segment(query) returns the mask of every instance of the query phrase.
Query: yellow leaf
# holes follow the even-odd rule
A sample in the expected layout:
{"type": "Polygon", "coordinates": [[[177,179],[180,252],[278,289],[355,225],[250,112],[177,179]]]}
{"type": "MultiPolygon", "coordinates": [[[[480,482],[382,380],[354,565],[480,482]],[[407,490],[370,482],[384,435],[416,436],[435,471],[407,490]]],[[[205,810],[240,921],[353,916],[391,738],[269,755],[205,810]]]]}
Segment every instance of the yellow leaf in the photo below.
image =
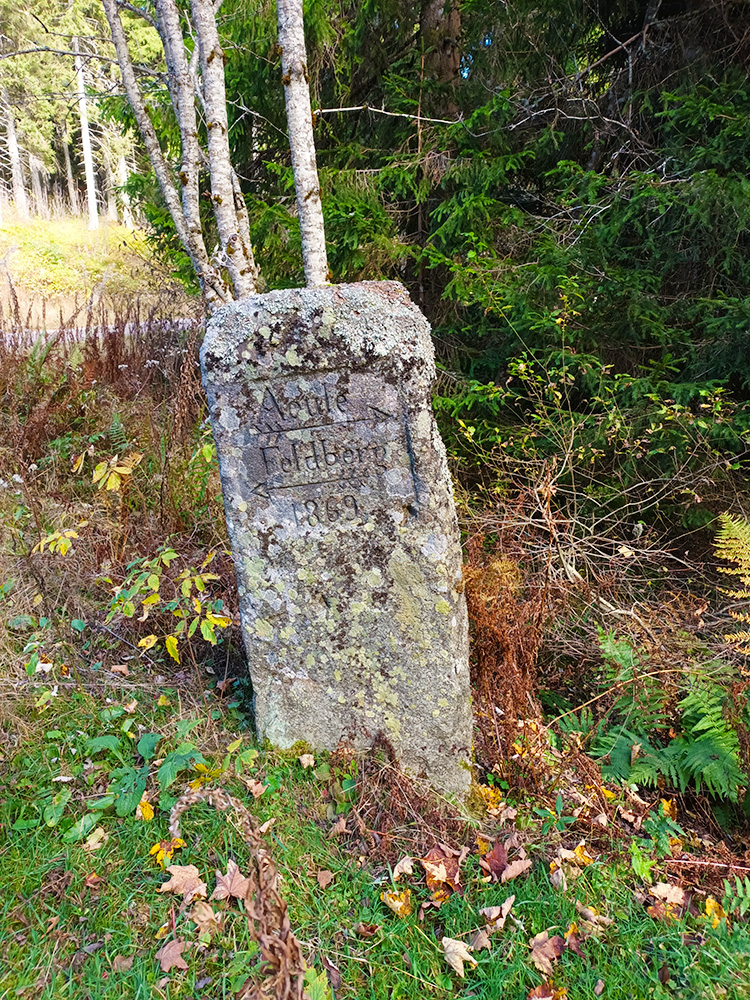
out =
{"type": "Polygon", "coordinates": [[[144,794],[139,803],[135,815],[136,819],[140,819],[146,822],[150,822],[154,816],[154,809],[152,805],[148,800],[147,793],[144,794]]]}
{"type": "Polygon", "coordinates": [[[165,707],[170,706],[171,702],[164,694],[161,694],[157,701],[157,707],[165,707]]]}
{"type": "Polygon", "coordinates": [[[675,799],[660,799],[664,816],[676,821],[677,819],[677,809],[675,799]]]}
{"type": "Polygon", "coordinates": [[[167,922],[160,926],[155,935],[155,940],[160,940],[167,936],[171,929],[171,922],[167,922]]]}
{"type": "Polygon", "coordinates": [[[717,929],[722,919],[726,919],[727,915],[720,903],[712,896],[708,896],[706,900],[705,905],[706,915],[711,919],[712,927],[717,929]]]}
{"type": "Polygon", "coordinates": [[[143,638],[138,642],[138,646],[142,649],[147,650],[151,648],[155,645],[158,640],[157,636],[152,634],[147,636],[143,638]]]}
{"type": "Polygon", "coordinates": [[[588,854],[584,841],[573,850],[577,863],[583,867],[594,863],[594,859],[588,854]]]}
{"type": "Polygon", "coordinates": [[[232,753],[240,747],[243,741],[243,737],[240,737],[228,745],[227,744],[226,750],[228,753],[232,753]]]}
{"type": "Polygon", "coordinates": [[[74,473],[78,473],[82,468],[85,456],[85,452],[84,452],[77,456],[74,456],[73,460],[72,471],[74,473]]]}
{"type": "Polygon", "coordinates": [[[205,614],[206,620],[212,625],[216,627],[225,628],[231,624],[231,618],[224,615],[218,615],[210,611],[205,614]]]}
{"type": "Polygon", "coordinates": [[[104,461],[97,464],[94,470],[92,480],[93,483],[96,483],[103,478],[107,470],[108,464],[106,461],[104,461]]]}
{"type": "Polygon", "coordinates": [[[193,605],[196,616],[201,614],[201,602],[195,597],[193,597],[193,605]]]}
{"type": "Polygon", "coordinates": [[[610,801],[614,800],[617,796],[616,793],[605,787],[601,786],[600,790],[606,799],[610,801]]]}
{"type": "Polygon", "coordinates": [[[178,663],[180,662],[177,644],[177,637],[174,635],[168,635],[165,640],[165,643],[168,654],[178,663]]]}
{"type": "Polygon", "coordinates": [[[105,489],[108,491],[119,491],[121,484],[121,477],[115,472],[111,472],[106,481],[105,489]]]}
{"type": "Polygon", "coordinates": [[[410,889],[406,889],[399,893],[395,891],[389,890],[382,892],[380,896],[381,900],[398,916],[405,917],[412,913],[411,897],[411,893],[410,889]]]}

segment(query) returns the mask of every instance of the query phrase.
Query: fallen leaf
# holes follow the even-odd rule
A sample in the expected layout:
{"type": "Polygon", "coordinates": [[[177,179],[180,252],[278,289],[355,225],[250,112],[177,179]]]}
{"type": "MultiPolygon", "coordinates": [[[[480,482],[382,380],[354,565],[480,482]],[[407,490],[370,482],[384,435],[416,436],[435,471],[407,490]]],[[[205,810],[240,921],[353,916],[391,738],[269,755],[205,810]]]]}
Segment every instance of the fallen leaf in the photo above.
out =
{"type": "Polygon", "coordinates": [[[380,898],[397,916],[404,917],[410,915],[412,911],[411,898],[411,892],[409,888],[399,892],[388,890],[381,893],[380,898]]]}
{"type": "Polygon", "coordinates": [[[528,1000],[555,1000],[556,993],[553,986],[546,980],[528,993],[528,1000]]]}
{"type": "Polygon", "coordinates": [[[171,922],[166,922],[161,925],[154,935],[154,940],[161,940],[167,936],[171,929],[171,922]]]}
{"type": "Polygon", "coordinates": [[[676,822],[677,820],[677,807],[675,799],[661,799],[660,801],[664,816],[671,819],[676,822]]]}
{"type": "Polygon", "coordinates": [[[615,921],[611,918],[600,914],[594,907],[586,906],[576,899],[575,906],[576,910],[582,918],[582,923],[585,929],[588,934],[598,934],[601,928],[605,928],[611,926],[615,921]]]}
{"type": "Polygon", "coordinates": [[[500,879],[501,883],[505,883],[517,877],[530,869],[532,865],[531,859],[525,859],[523,860],[516,860],[510,863],[502,872],[500,879]]]}
{"type": "Polygon", "coordinates": [[[326,889],[335,878],[335,873],[329,870],[319,870],[316,875],[317,880],[321,889],[326,889]]]}
{"type": "Polygon", "coordinates": [[[551,938],[546,930],[536,935],[529,943],[531,950],[531,959],[538,970],[548,977],[553,971],[553,962],[558,960],[564,951],[566,946],[563,938],[557,934],[551,938]]]}
{"type": "Polygon", "coordinates": [[[713,896],[708,896],[705,902],[705,908],[706,916],[710,918],[713,928],[717,928],[721,920],[727,918],[727,915],[723,908],[713,896]]]}
{"type": "Polygon", "coordinates": [[[484,907],[479,910],[479,914],[483,917],[488,930],[491,932],[502,930],[515,899],[515,895],[511,895],[499,906],[484,907]]]}
{"type": "Polygon", "coordinates": [[[311,754],[307,753],[299,756],[298,760],[302,767],[306,769],[313,767],[315,763],[315,757],[311,754]]]}
{"type": "Polygon", "coordinates": [[[669,981],[670,977],[670,973],[668,965],[664,962],[659,969],[657,975],[658,980],[662,985],[666,985],[669,981]]]}
{"type": "Polygon", "coordinates": [[[154,807],[148,800],[148,793],[144,792],[142,797],[136,809],[135,818],[149,823],[154,817],[154,807]]]}
{"type": "Polygon", "coordinates": [[[101,826],[97,826],[87,837],[83,845],[84,849],[90,851],[94,851],[99,849],[106,843],[109,838],[109,834],[101,826]]]}
{"type": "Polygon", "coordinates": [[[256,800],[264,793],[268,786],[255,779],[245,781],[246,786],[256,800]]]}
{"type": "Polygon", "coordinates": [[[128,972],[132,967],[134,960],[134,956],[127,956],[116,955],[112,961],[112,969],[116,972],[128,972]]]}
{"type": "Polygon", "coordinates": [[[222,696],[226,694],[232,686],[235,680],[234,678],[226,678],[221,681],[217,682],[216,688],[222,696]]]}
{"type": "Polygon", "coordinates": [[[340,971],[335,964],[330,961],[326,956],[321,956],[321,964],[325,967],[332,990],[335,991],[339,989],[342,983],[342,979],[340,971]]]}
{"type": "Polygon", "coordinates": [[[221,928],[223,916],[222,912],[217,912],[206,902],[200,900],[195,903],[189,917],[196,925],[200,937],[204,937],[212,935],[218,932],[221,928]]]}
{"type": "Polygon", "coordinates": [[[230,859],[227,865],[227,872],[224,876],[220,871],[216,869],[216,886],[210,898],[218,900],[229,898],[244,899],[250,886],[249,880],[241,874],[236,862],[230,859]]]}
{"type": "Polygon", "coordinates": [[[594,993],[596,997],[600,996],[603,992],[605,988],[605,983],[602,979],[598,979],[594,987],[594,993]]]}
{"type": "Polygon", "coordinates": [[[205,897],[207,893],[207,885],[201,880],[197,867],[193,865],[169,865],[166,870],[171,874],[171,878],[160,886],[157,891],[162,893],[171,892],[183,896],[186,904],[199,896],[205,897]]]}
{"type": "Polygon", "coordinates": [[[276,822],[276,817],[271,817],[261,825],[258,829],[259,835],[265,835],[268,831],[276,822]]]}
{"type": "Polygon", "coordinates": [[[371,938],[379,931],[380,925],[369,923],[360,923],[353,927],[354,933],[364,938],[371,938]]]}
{"type": "Polygon", "coordinates": [[[170,840],[163,840],[152,846],[149,852],[150,855],[155,857],[156,862],[164,869],[164,861],[171,859],[175,851],[185,846],[185,842],[180,838],[173,838],[170,840]]]}
{"type": "Polygon", "coordinates": [[[576,861],[579,866],[584,867],[594,863],[594,859],[589,854],[586,848],[585,842],[581,841],[573,851],[576,861]]]}
{"type": "Polygon", "coordinates": [[[124,711],[129,714],[133,714],[135,711],[138,703],[136,699],[132,699],[131,701],[126,703],[122,705],[124,711]]]}
{"type": "Polygon", "coordinates": [[[410,856],[406,856],[399,860],[393,870],[393,880],[397,882],[401,875],[412,875],[414,861],[410,856]]]}
{"type": "Polygon", "coordinates": [[[658,883],[648,891],[658,900],[661,900],[666,903],[681,907],[685,905],[685,893],[683,889],[678,886],[667,883],[658,883]]]}
{"type": "Polygon", "coordinates": [[[182,952],[187,946],[187,942],[180,939],[174,939],[166,944],[156,953],[155,957],[159,960],[162,972],[168,972],[173,968],[187,970],[187,964],[182,956],[182,952]]]}
{"type": "Polygon", "coordinates": [[[581,947],[581,941],[579,937],[578,925],[572,921],[565,936],[565,943],[568,948],[581,958],[584,960],[585,956],[581,947]]]}
{"type": "Polygon", "coordinates": [[[129,677],[129,669],[127,665],[123,664],[116,664],[109,668],[110,672],[118,674],[124,677],[129,677]]]}
{"type": "Polygon", "coordinates": [[[468,962],[474,966],[478,964],[470,953],[469,946],[458,940],[447,937],[443,937],[441,941],[445,958],[448,963],[457,973],[462,979],[465,975],[464,968],[464,962],[468,962]]]}
{"type": "Polygon", "coordinates": [[[47,934],[56,927],[59,922],[60,918],[60,914],[55,914],[48,919],[45,930],[47,934]]]}
{"type": "Polygon", "coordinates": [[[477,849],[477,853],[481,856],[485,855],[486,853],[490,851],[492,844],[492,840],[484,835],[478,834],[476,837],[475,841],[477,849]]]}
{"type": "Polygon", "coordinates": [[[491,944],[490,939],[486,930],[482,928],[476,931],[472,937],[471,942],[469,947],[475,951],[479,951],[483,949],[491,950],[491,944]]]}
{"type": "Polygon", "coordinates": [[[419,860],[426,873],[426,882],[433,894],[433,898],[439,902],[444,902],[450,895],[451,890],[463,895],[463,888],[460,881],[460,865],[463,858],[461,854],[454,851],[445,845],[435,845],[425,857],[419,860]]]}
{"type": "Polygon", "coordinates": [[[491,877],[493,881],[498,881],[504,871],[508,866],[508,861],[506,848],[498,841],[494,845],[492,849],[480,859],[480,865],[491,877]]]}
{"type": "Polygon", "coordinates": [[[94,890],[98,889],[105,880],[104,877],[100,876],[94,871],[87,875],[84,881],[84,887],[94,890]]]}

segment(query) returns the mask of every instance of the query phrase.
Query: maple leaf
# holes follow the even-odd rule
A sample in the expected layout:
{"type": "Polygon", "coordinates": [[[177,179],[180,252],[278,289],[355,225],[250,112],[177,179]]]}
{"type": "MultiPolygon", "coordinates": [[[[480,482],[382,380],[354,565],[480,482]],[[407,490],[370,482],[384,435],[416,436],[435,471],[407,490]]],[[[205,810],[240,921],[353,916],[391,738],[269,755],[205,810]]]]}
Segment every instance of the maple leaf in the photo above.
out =
{"type": "Polygon", "coordinates": [[[216,886],[210,898],[218,900],[229,898],[245,899],[250,886],[250,881],[242,875],[235,861],[230,859],[227,865],[227,872],[224,876],[220,871],[216,869],[216,886]]]}
{"type": "Polygon", "coordinates": [[[244,782],[246,786],[256,800],[266,791],[268,786],[263,784],[255,778],[244,782]]]}
{"type": "Polygon", "coordinates": [[[186,904],[199,896],[205,897],[207,893],[207,885],[201,880],[197,867],[193,865],[170,865],[166,870],[170,873],[171,877],[167,882],[162,884],[157,891],[161,893],[170,892],[183,896],[186,904]]]}
{"type": "Polygon", "coordinates": [[[529,943],[531,948],[531,959],[538,970],[548,977],[553,971],[553,962],[558,960],[564,951],[566,946],[563,938],[557,934],[551,938],[546,930],[536,935],[529,943]]]}
{"type": "Polygon", "coordinates": [[[464,962],[468,962],[474,966],[478,964],[476,960],[471,954],[468,946],[461,941],[444,936],[441,941],[445,958],[448,963],[457,973],[462,979],[465,975],[464,968],[464,962]]]}
{"type": "Polygon", "coordinates": [[[494,845],[491,850],[480,859],[480,865],[491,877],[493,881],[498,881],[503,872],[508,866],[507,852],[504,846],[498,841],[494,845]]]}
{"type": "Polygon", "coordinates": [[[582,950],[577,924],[572,921],[565,936],[565,943],[568,948],[581,958],[586,958],[582,950]]]}
{"type": "Polygon", "coordinates": [[[410,915],[412,911],[411,898],[411,892],[409,888],[399,893],[395,891],[387,890],[381,893],[380,897],[383,902],[398,916],[404,917],[410,915]]]}
{"type": "Polygon", "coordinates": [[[476,931],[473,935],[471,940],[470,947],[473,951],[479,951],[483,949],[491,950],[491,944],[490,939],[486,930],[482,928],[476,931]]]}
{"type": "Polygon", "coordinates": [[[220,930],[223,916],[221,912],[215,912],[209,904],[203,901],[199,900],[194,905],[189,917],[196,925],[199,935],[201,938],[215,934],[220,930]]]}
{"type": "Polygon", "coordinates": [[[182,956],[182,952],[187,946],[187,942],[180,939],[173,939],[156,952],[155,956],[159,961],[163,972],[169,972],[173,967],[184,970],[188,968],[187,964],[182,956]]]}
{"type": "Polygon", "coordinates": [[[406,856],[400,859],[393,870],[393,881],[398,881],[398,880],[402,874],[409,875],[413,874],[413,868],[414,860],[410,856],[406,856]]]}
{"type": "Polygon", "coordinates": [[[134,956],[127,956],[116,955],[112,961],[112,969],[116,972],[128,972],[132,967],[134,959],[134,956]]]}
{"type": "Polygon", "coordinates": [[[480,915],[483,917],[488,930],[492,932],[503,929],[506,920],[515,899],[515,895],[511,895],[499,906],[484,907],[479,910],[480,915]]]}
{"type": "Polygon", "coordinates": [[[94,890],[98,889],[105,880],[104,877],[100,876],[95,871],[87,875],[84,881],[84,887],[94,890]]]}
{"type": "Polygon", "coordinates": [[[678,886],[667,883],[658,883],[649,890],[656,899],[675,906],[680,907],[685,904],[686,899],[684,890],[678,886]]]}
{"type": "Polygon", "coordinates": [[[432,890],[434,899],[442,902],[449,898],[451,890],[463,895],[463,888],[460,882],[460,865],[463,858],[461,854],[457,856],[442,845],[433,847],[420,862],[425,870],[427,886],[432,890]]]}
{"type": "Polygon", "coordinates": [[[501,883],[505,883],[517,877],[530,869],[532,864],[531,859],[517,859],[509,864],[502,872],[500,878],[501,883]]]}

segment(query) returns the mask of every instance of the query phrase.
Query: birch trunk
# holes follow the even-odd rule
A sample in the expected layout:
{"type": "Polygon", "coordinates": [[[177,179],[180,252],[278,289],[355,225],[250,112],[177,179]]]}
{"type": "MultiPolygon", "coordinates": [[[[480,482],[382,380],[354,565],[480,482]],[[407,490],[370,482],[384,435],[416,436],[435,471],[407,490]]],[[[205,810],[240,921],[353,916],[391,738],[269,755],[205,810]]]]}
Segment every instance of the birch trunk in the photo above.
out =
{"type": "Polygon", "coordinates": [[[3,94],[3,103],[5,107],[5,118],[8,153],[11,169],[12,193],[15,210],[19,218],[23,220],[29,220],[29,205],[24,183],[24,179],[20,152],[18,144],[15,120],[7,94],[3,94]]]}
{"type": "Polygon", "coordinates": [[[290,148],[301,234],[303,261],[307,287],[324,286],[328,279],[328,272],[323,215],[316,159],[305,47],[302,0],[277,0],[278,38],[282,61],[282,81],[284,85],[290,148]]]}
{"type": "Polygon", "coordinates": [[[149,117],[137,83],[124,32],[115,0],[102,0],[116,52],[125,91],[137,122],[146,151],[152,165],[179,238],[189,256],[209,308],[213,309],[232,298],[219,272],[209,261],[201,231],[192,229],[187,221],[167,163],[163,155],[152,123],[149,117]]]}
{"type": "Polygon", "coordinates": [[[93,231],[98,229],[98,213],[93,159],[88,120],[87,103],[83,70],[83,64],[79,53],[78,38],[73,38],[73,48],[75,53],[74,60],[77,82],[82,148],[84,163],[88,210],[88,228],[93,231]]]}
{"type": "MultiPolygon", "coordinates": [[[[257,270],[249,238],[244,201],[238,184],[233,186],[233,170],[230,156],[224,73],[224,54],[220,44],[213,4],[208,0],[191,0],[192,15],[199,46],[207,138],[212,202],[225,262],[233,284],[236,299],[255,293],[257,282],[257,270]]],[[[190,76],[186,61],[186,74],[190,76]]]]}

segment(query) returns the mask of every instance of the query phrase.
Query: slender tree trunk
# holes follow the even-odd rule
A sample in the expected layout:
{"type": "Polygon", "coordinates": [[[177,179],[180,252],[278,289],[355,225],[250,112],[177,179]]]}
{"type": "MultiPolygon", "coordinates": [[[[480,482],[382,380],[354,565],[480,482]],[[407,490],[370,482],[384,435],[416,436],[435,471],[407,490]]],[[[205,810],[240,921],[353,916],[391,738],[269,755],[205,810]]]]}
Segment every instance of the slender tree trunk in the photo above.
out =
{"type": "Polygon", "coordinates": [[[282,61],[282,81],[284,85],[290,148],[302,242],[302,252],[307,287],[323,286],[328,282],[328,272],[323,215],[317,166],[308,78],[304,32],[302,0],[277,0],[278,38],[282,61]]]}
{"type": "Polygon", "coordinates": [[[87,103],[82,61],[79,54],[78,39],[74,37],[73,44],[75,54],[74,59],[77,82],[82,145],[85,173],[88,208],[88,230],[98,230],[98,214],[94,168],[91,142],[88,122],[87,103]]]}
{"type": "Polygon", "coordinates": [[[112,154],[110,152],[105,158],[106,179],[107,185],[106,195],[107,209],[106,217],[108,222],[118,223],[118,210],[116,190],[117,184],[114,167],[110,158],[112,154]]]}
{"type": "Polygon", "coordinates": [[[11,169],[12,193],[16,213],[21,220],[29,220],[29,206],[25,186],[20,152],[18,144],[15,120],[7,94],[3,94],[3,102],[5,109],[5,118],[8,152],[11,169]]]}
{"type": "Polygon", "coordinates": [[[128,179],[128,170],[126,158],[124,154],[120,154],[118,161],[118,185],[120,189],[120,196],[122,207],[122,219],[123,225],[130,229],[134,229],[132,210],[129,196],[127,192],[124,188],[128,179]]]}
{"type": "Polygon", "coordinates": [[[71,213],[77,216],[80,212],[80,206],[77,188],[74,179],[69,148],[69,137],[66,130],[62,137],[62,145],[66,175],[67,187],[71,213]]]}
{"type": "Polygon", "coordinates": [[[35,156],[32,153],[29,158],[29,165],[31,177],[31,184],[34,209],[36,215],[43,218],[48,218],[48,202],[46,188],[46,171],[42,162],[35,156]]]}
{"type": "Polygon", "coordinates": [[[137,83],[124,32],[115,0],[102,0],[116,52],[125,91],[137,122],[146,151],[152,165],[179,238],[189,257],[199,281],[208,306],[213,309],[232,298],[220,274],[208,258],[200,227],[190,223],[184,211],[167,163],[162,152],[152,123],[149,117],[137,83]]]}
{"type": "MultiPolygon", "coordinates": [[[[204,106],[206,119],[211,195],[219,236],[236,298],[241,298],[253,293],[257,285],[257,271],[249,238],[249,230],[244,202],[238,183],[233,184],[233,170],[230,156],[224,73],[224,54],[221,48],[216,22],[214,6],[211,0],[191,0],[193,21],[199,44],[204,106]]],[[[183,46],[184,71],[186,83],[192,82],[183,46]]]]}

